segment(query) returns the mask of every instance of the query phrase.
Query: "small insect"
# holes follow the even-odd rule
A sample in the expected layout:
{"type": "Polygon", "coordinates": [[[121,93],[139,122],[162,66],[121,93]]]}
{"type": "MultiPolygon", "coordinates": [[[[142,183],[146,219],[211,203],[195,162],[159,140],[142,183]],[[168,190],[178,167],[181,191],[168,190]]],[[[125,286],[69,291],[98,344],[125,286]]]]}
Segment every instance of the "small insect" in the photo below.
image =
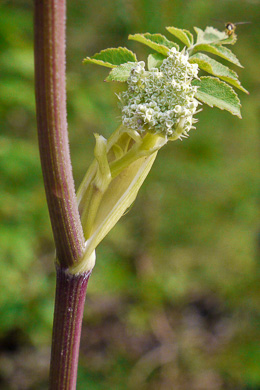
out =
{"type": "Polygon", "coordinates": [[[227,22],[225,25],[225,30],[226,34],[230,37],[231,36],[235,33],[236,27],[237,25],[244,24],[249,24],[252,22],[236,22],[238,23],[227,22]]]}

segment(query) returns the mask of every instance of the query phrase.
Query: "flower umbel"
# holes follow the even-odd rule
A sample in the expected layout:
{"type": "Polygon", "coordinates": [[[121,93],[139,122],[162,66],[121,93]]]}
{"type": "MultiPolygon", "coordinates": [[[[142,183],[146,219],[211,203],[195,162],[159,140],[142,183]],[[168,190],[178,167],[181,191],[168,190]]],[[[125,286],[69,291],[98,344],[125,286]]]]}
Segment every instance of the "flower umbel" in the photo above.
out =
{"type": "Polygon", "coordinates": [[[168,57],[163,60],[160,68],[153,68],[148,71],[145,70],[145,63],[142,61],[134,64],[127,81],[128,87],[127,91],[122,92],[119,96],[122,115],[122,122],[125,127],[135,130],[141,135],[147,132],[160,134],[167,137],[168,140],[174,140],[178,138],[185,137],[196,121],[193,116],[197,111],[197,107],[199,103],[194,96],[197,91],[197,87],[191,85],[192,78],[197,78],[198,72],[198,65],[188,63],[188,55],[184,52],[179,52],[173,47],[169,52],[168,57]]]}

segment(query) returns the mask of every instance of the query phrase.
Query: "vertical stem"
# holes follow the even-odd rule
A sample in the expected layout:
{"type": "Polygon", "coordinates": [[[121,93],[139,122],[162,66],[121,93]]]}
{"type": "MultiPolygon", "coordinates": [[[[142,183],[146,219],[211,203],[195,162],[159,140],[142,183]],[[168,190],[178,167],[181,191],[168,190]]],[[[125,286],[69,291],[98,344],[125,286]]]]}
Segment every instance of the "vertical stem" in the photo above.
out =
{"type": "Polygon", "coordinates": [[[55,242],[58,261],[60,265],[66,268],[72,265],[82,257],[84,245],[84,237],[79,215],[74,186],[70,157],[67,128],[66,108],[65,61],[65,31],[66,9],[66,0],[35,0],[35,16],[34,20],[35,30],[35,74],[36,106],[39,146],[46,194],[55,242]]]}
{"type": "Polygon", "coordinates": [[[72,275],[68,273],[63,268],[57,267],[57,279],[55,305],[54,322],[53,328],[52,351],[50,377],[50,390],[72,390],[76,389],[78,359],[82,320],[84,307],[85,297],[90,272],[84,274],[72,275]]]}
{"type": "Polygon", "coordinates": [[[34,24],[35,28],[35,82],[37,123],[40,154],[46,194],[55,243],[58,263],[57,268],[57,280],[50,375],[50,390],[74,390],[76,386],[78,359],[82,320],[85,297],[90,272],[74,275],[68,273],[68,267],[77,264],[84,252],[84,245],[85,241],[79,214],[74,186],[69,149],[66,114],[65,56],[65,36],[66,0],[35,0],[34,24]]]}

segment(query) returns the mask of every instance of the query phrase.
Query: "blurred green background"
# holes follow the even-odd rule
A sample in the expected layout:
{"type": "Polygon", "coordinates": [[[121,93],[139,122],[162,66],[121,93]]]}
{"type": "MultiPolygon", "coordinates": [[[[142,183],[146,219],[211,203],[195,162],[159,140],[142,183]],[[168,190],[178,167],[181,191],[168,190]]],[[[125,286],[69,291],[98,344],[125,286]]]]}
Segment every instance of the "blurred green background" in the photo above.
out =
{"type": "MultiPolygon", "coordinates": [[[[173,25],[180,28],[205,27],[210,24],[222,30],[225,22],[249,21],[253,23],[237,27],[238,41],[233,50],[246,69],[236,69],[245,88],[250,91],[249,97],[239,92],[242,104],[242,120],[220,110],[207,107],[198,115],[200,122],[187,140],[171,143],[162,149],[130,212],[121,220],[97,250],[97,263],[89,283],[82,337],[77,390],[139,389],[212,390],[260,390],[260,352],[257,343],[257,323],[260,311],[258,290],[260,226],[257,214],[257,191],[259,183],[259,126],[260,78],[259,31],[260,1],[204,0],[134,0],[86,1],[68,1],[67,64],[68,118],[72,161],[77,188],[93,156],[94,132],[109,136],[119,123],[119,111],[115,94],[121,86],[103,82],[108,70],[94,65],[82,66],[82,59],[108,47],[126,46],[138,53],[139,60],[146,58],[148,51],[136,42],[126,40],[129,33],[148,32],[167,33],[164,27],[173,25]]],[[[8,390],[47,389],[55,283],[53,242],[43,186],[37,147],[34,94],[32,1],[2,1],[0,7],[0,229],[0,313],[0,388],[8,390]]]]}

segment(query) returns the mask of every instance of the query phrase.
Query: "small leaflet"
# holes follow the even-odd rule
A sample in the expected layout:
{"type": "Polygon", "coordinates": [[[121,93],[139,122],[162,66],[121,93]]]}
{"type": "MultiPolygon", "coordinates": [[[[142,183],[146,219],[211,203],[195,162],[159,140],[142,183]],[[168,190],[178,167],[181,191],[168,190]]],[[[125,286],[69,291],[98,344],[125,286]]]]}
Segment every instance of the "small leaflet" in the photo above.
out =
{"type": "Polygon", "coordinates": [[[197,99],[211,107],[215,106],[223,110],[226,110],[235,115],[241,118],[240,109],[241,105],[237,95],[233,89],[233,88],[226,84],[225,82],[221,81],[217,78],[205,76],[198,80],[193,80],[192,85],[199,87],[195,95],[197,99]]]}
{"type": "Polygon", "coordinates": [[[166,28],[170,33],[176,37],[181,41],[189,48],[193,43],[193,37],[191,33],[187,30],[183,30],[178,28],[172,27],[166,27],[166,28]]]}
{"type": "Polygon", "coordinates": [[[238,75],[232,70],[215,60],[202,53],[198,53],[191,57],[190,56],[189,62],[192,63],[197,63],[200,69],[205,71],[213,75],[218,77],[236,87],[246,93],[248,93],[248,91],[244,88],[242,86],[239,80],[238,79],[238,75]]]}
{"type": "Polygon", "coordinates": [[[169,51],[172,47],[174,47],[178,50],[179,50],[179,46],[175,43],[171,41],[170,41],[164,36],[160,34],[154,34],[147,33],[143,34],[139,34],[129,35],[128,39],[133,40],[134,40],[144,44],[150,47],[159,53],[163,54],[163,55],[167,56],[169,51]]]}
{"type": "Polygon", "coordinates": [[[163,61],[166,57],[163,55],[159,53],[153,53],[155,54],[150,54],[148,57],[148,62],[147,60],[148,66],[148,70],[151,70],[153,68],[159,68],[162,64],[163,61]]]}
{"type": "Polygon", "coordinates": [[[206,51],[221,57],[230,62],[233,63],[238,66],[243,68],[239,61],[232,51],[229,49],[220,45],[214,44],[198,44],[196,45],[195,45],[192,51],[192,53],[194,53],[200,51],[206,51]]]}
{"type": "Polygon", "coordinates": [[[137,62],[137,59],[135,53],[126,48],[120,47],[116,48],[111,48],[103,50],[91,57],[86,57],[83,61],[84,65],[86,63],[92,63],[107,67],[114,68],[117,66],[127,62],[137,62]]]}
{"type": "Polygon", "coordinates": [[[207,27],[204,31],[199,28],[195,27],[194,28],[195,32],[196,30],[197,36],[197,40],[196,45],[204,43],[208,44],[212,43],[221,44],[234,44],[236,41],[236,37],[234,34],[232,37],[228,37],[225,31],[220,31],[212,27],[207,27]]]}
{"type": "Polygon", "coordinates": [[[112,69],[109,74],[105,80],[109,82],[110,81],[125,82],[129,78],[131,70],[134,66],[135,63],[133,62],[129,62],[120,65],[112,69]]]}

